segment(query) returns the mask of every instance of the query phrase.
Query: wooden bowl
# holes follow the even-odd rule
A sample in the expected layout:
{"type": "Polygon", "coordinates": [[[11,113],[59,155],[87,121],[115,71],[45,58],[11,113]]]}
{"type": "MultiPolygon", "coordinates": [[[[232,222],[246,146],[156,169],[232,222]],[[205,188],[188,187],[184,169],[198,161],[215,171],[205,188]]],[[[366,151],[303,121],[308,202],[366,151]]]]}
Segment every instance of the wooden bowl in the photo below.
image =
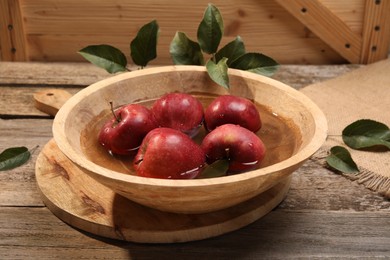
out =
{"type": "MultiPolygon", "coordinates": [[[[233,69],[229,70],[231,88],[229,92],[211,81],[203,66],[168,66],[146,69],[120,74],[93,84],[77,93],[64,104],[56,116],[53,125],[53,133],[55,141],[60,149],[71,161],[84,170],[93,178],[126,198],[146,206],[164,211],[179,213],[202,213],[215,211],[239,204],[267,190],[283,180],[302,165],[304,161],[320,148],[327,135],[327,122],[323,113],[308,97],[294,89],[278,81],[252,73],[233,69]],[[131,175],[107,168],[93,161],[86,154],[81,140],[86,128],[101,114],[108,111],[108,102],[113,101],[118,106],[124,104],[146,100],[155,99],[164,94],[173,91],[197,94],[206,93],[213,95],[231,94],[248,98],[265,107],[274,115],[283,118],[297,134],[289,135],[296,140],[291,156],[259,169],[239,174],[207,179],[173,180],[148,178],[131,175]]],[[[95,140],[96,136],[86,136],[95,140]]],[[[282,144],[278,151],[283,152],[282,144]]],[[[272,131],[272,127],[267,131],[272,131]]]]}

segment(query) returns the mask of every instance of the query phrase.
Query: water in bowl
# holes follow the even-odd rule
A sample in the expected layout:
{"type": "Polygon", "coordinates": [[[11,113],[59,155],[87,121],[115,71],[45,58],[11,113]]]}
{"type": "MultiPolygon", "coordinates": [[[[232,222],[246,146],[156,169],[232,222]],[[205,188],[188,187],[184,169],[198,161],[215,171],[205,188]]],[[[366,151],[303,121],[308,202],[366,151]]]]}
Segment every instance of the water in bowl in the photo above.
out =
{"type": "MultiPolygon", "coordinates": [[[[268,166],[277,163],[286,159],[293,155],[299,147],[301,138],[299,131],[293,122],[276,114],[269,108],[260,104],[255,103],[260,115],[262,122],[262,128],[256,134],[261,138],[265,145],[267,150],[265,157],[260,165],[260,168],[268,166]]],[[[130,174],[134,175],[135,171],[132,165],[133,156],[112,156],[99,144],[98,139],[99,132],[104,123],[113,116],[107,103],[107,110],[102,111],[99,115],[94,118],[81,133],[81,139],[80,137],[81,146],[87,158],[96,164],[112,170],[126,174],[130,174]]],[[[205,109],[216,96],[203,93],[192,93],[202,104],[205,109]]],[[[202,140],[207,133],[203,126],[199,132],[193,139],[200,144],[202,140]]],[[[150,108],[155,100],[155,99],[150,99],[136,102],[150,108]]]]}

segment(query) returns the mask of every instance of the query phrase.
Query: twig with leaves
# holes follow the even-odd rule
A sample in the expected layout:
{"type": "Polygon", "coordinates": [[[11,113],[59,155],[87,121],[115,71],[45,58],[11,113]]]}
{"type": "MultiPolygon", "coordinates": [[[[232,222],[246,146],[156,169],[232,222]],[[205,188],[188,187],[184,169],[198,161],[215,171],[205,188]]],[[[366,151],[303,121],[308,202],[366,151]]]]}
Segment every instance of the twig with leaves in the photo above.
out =
{"type": "MultiPolygon", "coordinates": [[[[278,63],[270,57],[260,53],[246,52],[244,43],[239,35],[219,50],[218,49],[223,36],[224,28],[222,16],[220,12],[216,6],[209,4],[199,25],[197,31],[197,42],[189,39],[184,32],[177,32],[171,42],[169,51],[174,64],[177,65],[205,65],[208,73],[211,79],[218,84],[226,88],[230,88],[228,73],[228,68],[232,68],[249,71],[266,76],[272,76],[278,68],[278,63]],[[210,58],[205,63],[204,54],[210,55],[210,58]]],[[[141,27],[136,36],[130,43],[130,55],[134,63],[142,68],[157,57],[157,40],[159,33],[159,27],[157,21],[153,21],[141,27]]],[[[126,55],[118,49],[109,45],[103,44],[101,45],[91,45],[84,48],[79,52],[85,59],[111,73],[124,72],[128,71],[126,55]]]]}
{"type": "MultiPolygon", "coordinates": [[[[388,126],[380,122],[369,119],[360,119],[345,127],[342,133],[343,142],[350,148],[358,150],[365,150],[377,147],[383,147],[390,150],[390,130],[388,126]]],[[[339,146],[335,146],[330,149],[330,154],[326,157],[326,161],[329,166],[334,169],[344,173],[359,173],[359,168],[351,156],[350,152],[345,147],[339,146]]]]}

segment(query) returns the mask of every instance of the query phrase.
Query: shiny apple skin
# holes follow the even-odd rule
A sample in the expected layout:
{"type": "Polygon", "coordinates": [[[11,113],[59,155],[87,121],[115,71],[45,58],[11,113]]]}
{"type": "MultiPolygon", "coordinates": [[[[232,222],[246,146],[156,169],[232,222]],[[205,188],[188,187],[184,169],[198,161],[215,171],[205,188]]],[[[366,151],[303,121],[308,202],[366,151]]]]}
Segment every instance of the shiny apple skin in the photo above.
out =
{"type": "Polygon", "coordinates": [[[258,168],[266,153],[266,147],[260,138],[253,132],[241,126],[232,124],[225,124],[220,126],[219,126],[206,135],[202,142],[201,146],[206,155],[206,161],[210,164],[218,160],[225,159],[229,160],[229,173],[236,173],[252,170],[258,168]]]}
{"type": "Polygon", "coordinates": [[[138,176],[166,179],[192,179],[197,177],[205,164],[205,155],[201,147],[197,144],[187,135],[180,131],[175,129],[161,127],[163,128],[157,128],[149,132],[145,137],[136,156],[134,157],[133,165],[138,176]]]}
{"type": "Polygon", "coordinates": [[[99,143],[108,151],[113,154],[122,155],[134,155],[137,151],[147,133],[158,126],[150,110],[142,105],[136,104],[129,104],[121,107],[115,111],[115,115],[119,119],[119,123],[114,116],[104,124],[100,131],[98,138],[99,143]]]}
{"type": "Polygon", "coordinates": [[[205,125],[207,130],[211,131],[217,127],[224,124],[236,124],[246,128],[253,132],[257,132],[261,128],[262,124],[261,120],[260,115],[254,103],[247,99],[242,97],[231,95],[223,95],[214,99],[206,109],[205,112],[205,125]]]}
{"type": "Polygon", "coordinates": [[[156,120],[160,127],[166,127],[176,129],[181,131],[191,137],[195,136],[198,132],[200,127],[203,125],[204,115],[204,110],[202,105],[200,101],[193,96],[189,94],[185,93],[169,93],[164,95],[154,102],[151,110],[156,120]]]}

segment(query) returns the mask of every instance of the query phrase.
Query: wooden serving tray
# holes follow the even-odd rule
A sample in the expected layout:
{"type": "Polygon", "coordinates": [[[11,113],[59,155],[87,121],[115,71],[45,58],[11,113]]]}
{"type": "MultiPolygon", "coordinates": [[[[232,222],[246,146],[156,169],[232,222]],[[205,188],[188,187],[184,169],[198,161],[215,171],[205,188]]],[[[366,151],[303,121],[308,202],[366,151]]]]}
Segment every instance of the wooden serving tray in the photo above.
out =
{"type": "Polygon", "coordinates": [[[257,220],[269,212],[281,202],[286,196],[290,186],[291,175],[284,180],[265,192],[250,200],[230,208],[210,213],[200,214],[179,214],[163,212],[137,204],[115,193],[110,189],[97,182],[65,157],[52,139],[45,146],[37,158],[36,167],[36,180],[42,196],[43,201],[46,205],[59,219],[72,226],[100,236],[134,242],[149,243],[171,243],[198,240],[216,236],[239,229],[257,220]]]}

